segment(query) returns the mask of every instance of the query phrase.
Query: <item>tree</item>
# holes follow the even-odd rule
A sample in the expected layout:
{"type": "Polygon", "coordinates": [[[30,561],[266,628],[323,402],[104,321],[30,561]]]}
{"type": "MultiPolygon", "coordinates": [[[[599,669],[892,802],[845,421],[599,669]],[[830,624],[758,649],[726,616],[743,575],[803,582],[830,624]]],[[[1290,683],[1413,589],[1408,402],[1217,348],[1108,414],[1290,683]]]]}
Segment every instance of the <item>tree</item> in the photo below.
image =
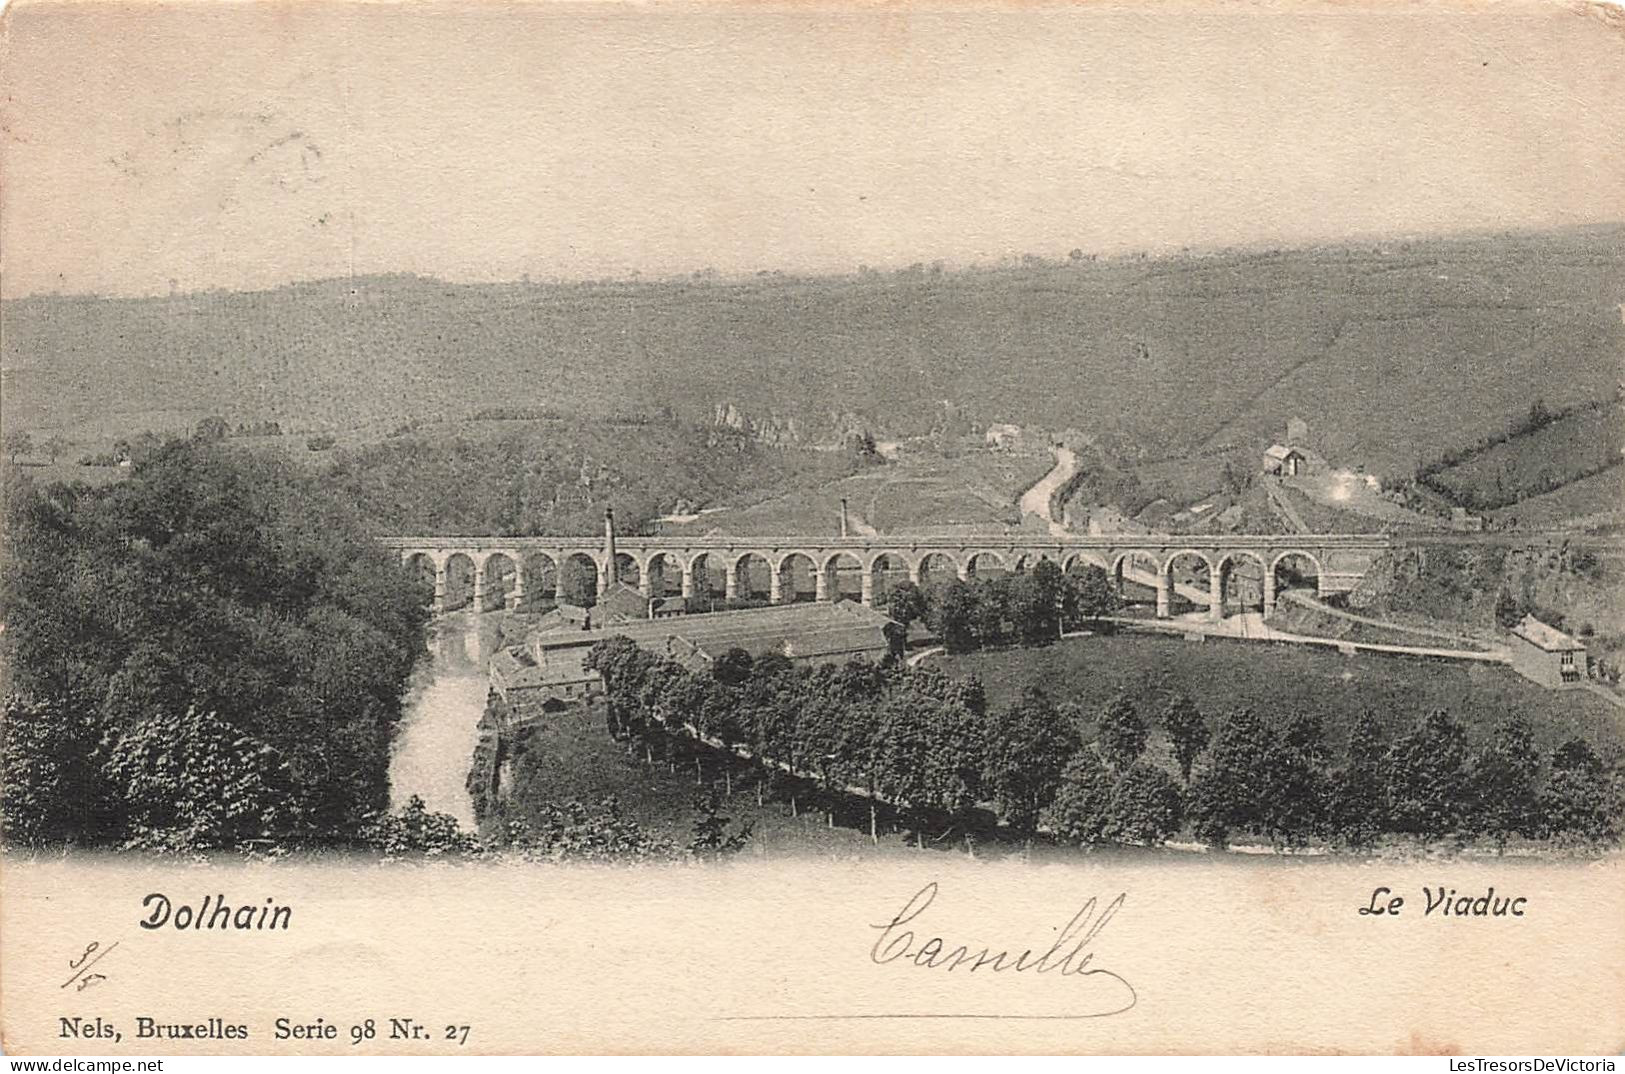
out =
{"type": "Polygon", "coordinates": [[[324,494],[314,479],[285,462],[210,443],[173,441],[154,449],[124,482],[94,490],[82,485],[8,485],[3,537],[9,554],[0,563],[0,647],[15,693],[60,715],[52,725],[33,725],[21,784],[7,782],[1,813],[15,800],[58,810],[33,827],[55,838],[185,849],[236,847],[271,837],[284,847],[346,843],[365,819],[387,803],[389,747],[407,681],[422,650],[429,608],[405,571],[367,532],[352,506],[324,494]],[[29,783],[63,778],[60,760],[68,750],[85,758],[68,777],[90,802],[54,801],[29,783]]]}
{"type": "Polygon", "coordinates": [[[14,432],[9,432],[4,435],[3,442],[4,449],[10,462],[15,464],[19,456],[30,453],[33,449],[32,435],[26,431],[19,430],[14,432]]]}
{"type": "Polygon", "coordinates": [[[925,827],[951,824],[976,804],[983,761],[978,719],[964,707],[931,695],[912,674],[892,678],[892,686],[879,701],[872,731],[874,747],[873,786],[884,799],[910,812],[918,819],[922,847],[925,827]]]}
{"type": "Polygon", "coordinates": [[[1532,404],[1524,422],[1523,431],[1535,431],[1550,423],[1555,418],[1541,398],[1536,398],[1532,404]]]}
{"type": "Polygon", "coordinates": [[[1098,742],[1103,758],[1118,772],[1126,771],[1144,752],[1148,737],[1148,730],[1131,698],[1126,694],[1119,693],[1104,709],[1098,722],[1098,742]]]}
{"type": "Polygon", "coordinates": [[[1460,829],[1470,801],[1469,757],[1465,729],[1440,709],[1426,716],[1414,729],[1395,742],[1388,755],[1384,807],[1394,830],[1433,839],[1460,829]]]}
{"type": "Polygon", "coordinates": [[[1076,729],[1039,688],[1025,688],[1017,701],[997,714],[987,731],[982,782],[1002,817],[1017,831],[1031,833],[1058,789],[1064,769],[1081,745],[1076,729]]]}
{"type": "Polygon", "coordinates": [[[1008,581],[1003,577],[990,577],[976,580],[972,588],[974,599],[972,615],[972,626],[978,643],[983,646],[994,645],[1002,640],[1007,617],[1008,581]]]}
{"type": "Polygon", "coordinates": [[[885,460],[880,456],[875,438],[871,432],[866,430],[851,436],[850,445],[853,456],[860,465],[868,465],[877,464],[885,460]]]}
{"type": "Polygon", "coordinates": [[[1497,623],[1505,629],[1510,629],[1518,625],[1524,614],[1524,609],[1520,601],[1506,588],[1502,587],[1498,593],[1495,604],[1494,613],[1497,623]]]}
{"type": "Polygon", "coordinates": [[[71,446],[67,440],[60,435],[53,435],[44,442],[43,448],[47,454],[52,464],[55,464],[58,460],[71,446]]]}
{"type": "Polygon", "coordinates": [[[1130,766],[1119,778],[1112,792],[1108,814],[1107,833],[1117,841],[1141,844],[1158,844],[1179,829],[1183,813],[1183,800],[1179,787],[1167,772],[1151,764],[1137,762],[1130,766]]]}
{"type": "Polygon", "coordinates": [[[1069,624],[1074,626],[1088,620],[1095,620],[1115,615],[1121,610],[1121,601],[1114,583],[1105,569],[1095,564],[1087,564],[1082,572],[1069,574],[1064,579],[1062,599],[1069,624]]]}
{"type": "Polygon", "coordinates": [[[119,803],[101,768],[98,752],[102,735],[101,723],[91,705],[38,700],[9,694],[4,702],[3,747],[0,751],[0,818],[5,842],[13,846],[39,847],[74,842],[100,843],[109,840],[119,827],[119,803]]]}
{"type": "Polygon", "coordinates": [[[194,438],[203,441],[219,441],[228,438],[231,434],[231,428],[224,418],[217,416],[211,416],[200,420],[195,428],[194,438]]]}
{"type": "Polygon", "coordinates": [[[1193,764],[1211,740],[1211,731],[1205,717],[1188,695],[1179,694],[1169,699],[1161,717],[1162,726],[1170,741],[1184,784],[1189,785],[1193,764]]]}
{"type": "Polygon", "coordinates": [[[720,654],[714,661],[711,668],[713,677],[719,682],[727,686],[737,687],[743,685],[751,676],[755,661],[748,651],[738,647],[733,647],[720,654]]]}
{"type": "Polygon", "coordinates": [[[275,748],[215,715],[191,708],[179,720],[167,713],[154,713],[123,731],[108,751],[107,774],[125,802],[130,845],[172,850],[199,850],[236,847],[259,842],[284,845],[298,839],[289,803],[296,798],[290,767],[275,748]]]}
{"type": "Polygon", "coordinates": [[[626,636],[616,635],[595,643],[584,658],[582,666],[585,670],[597,672],[604,685],[609,729],[612,737],[621,738],[634,729],[636,714],[629,711],[629,702],[638,696],[640,689],[638,665],[645,654],[626,636]]]}
{"type": "Polygon", "coordinates": [[[934,591],[934,598],[927,607],[927,624],[941,639],[949,653],[965,652],[974,647],[976,640],[975,620],[977,608],[977,594],[967,582],[957,579],[934,591]]]}
{"type": "Polygon", "coordinates": [[[1085,749],[1076,755],[1064,770],[1060,784],[1050,805],[1043,815],[1044,822],[1062,841],[1082,845],[1106,841],[1111,827],[1113,799],[1116,781],[1095,750],[1085,749]]]}
{"type": "Polygon", "coordinates": [[[1221,468],[1221,486],[1231,497],[1240,498],[1250,485],[1253,479],[1253,472],[1248,468],[1238,465],[1234,459],[1227,458],[1221,468]]]}
{"type": "Polygon", "coordinates": [[[471,858],[481,856],[485,850],[478,837],[462,831],[458,822],[452,815],[429,811],[421,797],[414,794],[400,811],[394,814],[384,813],[373,819],[361,832],[362,842],[380,852],[387,859],[414,857],[434,858],[439,857],[471,858]]]}
{"type": "Polygon", "coordinates": [[[679,854],[678,848],[669,840],[651,833],[622,815],[618,801],[612,795],[592,808],[578,801],[543,802],[530,808],[523,820],[509,823],[506,838],[508,847],[527,861],[545,861],[670,860],[679,854]]]}
{"type": "Polygon", "coordinates": [[[564,560],[557,573],[556,593],[559,600],[580,607],[593,607],[597,600],[597,575],[577,558],[572,557],[564,560]]]}
{"type": "Polygon", "coordinates": [[[1621,829],[1622,797],[1618,779],[1611,779],[1602,761],[1584,740],[1576,738],[1563,743],[1553,754],[1550,776],[1540,798],[1539,808],[1544,832],[1550,836],[1584,842],[1600,842],[1618,838],[1621,829]]]}
{"type": "Polygon", "coordinates": [[[1299,715],[1289,721],[1269,755],[1267,781],[1259,790],[1267,799],[1267,829],[1277,844],[1300,845],[1310,837],[1326,831],[1331,805],[1331,791],[1322,719],[1317,715],[1299,715]]]}
{"type": "Polygon", "coordinates": [[[1203,838],[1214,844],[1223,844],[1232,831],[1264,832],[1268,830],[1269,820],[1265,789],[1268,785],[1273,736],[1269,728],[1249,709],[1226,716],[1220,724],[1211,744],[1208,763],[1192,787],[1191,809],[1203,838]]]}
{"type": "Polygon", "coordinates": [[[1025,644],[1044,643],[1054,639],[1059,632],[1059,618],[1062,584],[1060,569],[1051,561],[1043,558],[1029,571],[1010,578],[1006,585],[1006,608],[1008,616],[1025,644]]]}
{"type": "Polygon", "coordinates": [[[741,850],[747,844],[753,826],[749,821],[742,822],[734,832],[728,832],[730,818],[720,813],[720,799],[715,790],[711,789],[695,796],[694,807],[698,815],[691,828],[691,839],[686,850],[695,857],[715,858],[741,850]]]}
{"type": "Polygon", "coordinates": [[[1503,846],[1511,834],[1538,836],[1540,828],[1540,801],[1537,787],[1542,760],[1535,747],[1531,728],[1521,718],[1510,717],[1499,726],[1492,738],[1473,758],[1471,780],[1475,802],[1469,814],[1470,819],[1503,846]]]}
{"type": "Polygon", "coordinates": [[[1347,763],[1332,776],[1332,825],[1335,832],[1354,846],[1365,845],[1388,828],[1384,796],[1387,783],[1386,758],[1388,748],[1381,722],[1368,709],[1359,716],[1351,730],[1347,763]]]}
{"type": "Polygon", "coordinates": [[[916,621],[925,618],[927,605],[925,595],[917,585],[909,580],[892,587],[886,598],[886,613],[906,630],[910,626],[916,621]]]}

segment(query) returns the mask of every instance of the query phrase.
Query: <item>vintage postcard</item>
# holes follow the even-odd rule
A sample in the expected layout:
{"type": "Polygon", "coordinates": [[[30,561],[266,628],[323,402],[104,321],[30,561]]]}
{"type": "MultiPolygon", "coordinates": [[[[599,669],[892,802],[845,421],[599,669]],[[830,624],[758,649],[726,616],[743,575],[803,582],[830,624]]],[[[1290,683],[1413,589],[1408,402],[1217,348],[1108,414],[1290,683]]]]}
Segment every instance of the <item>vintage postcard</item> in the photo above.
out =
{"type": "Polygon", "coordinates": [[[0,37],[0,519],[0,1038],[7,1056],[612,1053],[1314,1053],[1619,1056],[1625,1032],[1625,13],[1607,3],[808,2],[22,2],[5,10],[0,37]]]}

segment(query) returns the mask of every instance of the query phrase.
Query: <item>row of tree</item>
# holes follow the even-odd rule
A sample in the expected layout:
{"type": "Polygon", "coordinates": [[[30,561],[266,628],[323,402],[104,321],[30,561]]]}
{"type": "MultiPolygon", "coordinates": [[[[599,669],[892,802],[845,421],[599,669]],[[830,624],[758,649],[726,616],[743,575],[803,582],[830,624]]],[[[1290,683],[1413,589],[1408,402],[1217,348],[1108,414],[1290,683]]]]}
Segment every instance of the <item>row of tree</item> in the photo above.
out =
{"type": "Polygon", "coordinates": [[[200,420],[193,429],[194,439],[209,441],[218,441],[233,437],[266,437],[283,435],[283,431],[278,421],[266,419],[257,420],[250,422],[240,422],[233,426],[222,417],[215,415],[200,420]]]}
{"type": "Polygon", "coordinates": [[[988,829],[989,812],[1005,832],[1026,839],[1045,832],[1066,842],[1155,844],[1183,832],[1217,846],[1241,837],[1292,846],[1317,841],[1361,846],[1381,836],[1606,841],[1618,839],[1625,802],[1619,776],[1580,738],[1543,753],[1523,720],[1509,719],[1475,747],[1458,721],[1441,711],[1392,736],[1373,714],[1357,720],[1345,755],[1335,761],[1319,716],[1272,721],[1245,710],[1213,721],[1186,697],[1175,697],[1149,722],[1130,698],[1120,695],[1096,713],[1028,689],[1008,707],[990,710],[978,679],[949,677],[935,670],[851,663],[843,667],[795,665],[774,653],[755,660],[742,650],[726,652],[705,672],[693,671],[617,637],[596,645],[588,661],[605,678],[610,732],[651,757],[658,751],[695,759],[706,748],[742,755],[780,777],[791,798],[813,794],[883,803],[908,817],[919,836],[988,829]]]}
{"type": "MultiPolygon", "coordinates": [[[[3,450],[8,460],[15,465],[20,456],[33,454],[35,447],[35,442],[32,434],[25,430],[12,430],[5,433],[3,439],[3,450]]],[[[39,446],[53,465],[70,445],[66,439],[59,435],[54,435],[45,439],[39,446]]]]}
{"type": "Polygon", "coordinates": [[[1092,621],[1117,614],[1123,604],[1108,573],[1098,565],[1088,564],[1080,571],[1063,573],[1053,561],[1042,559],[1032,569],[1013,574],[985,576],[921,587],[911,582],[900,583],[886,594],[886,613],[906,628],[919,620],[953,653],[1010,643],[1041,644],[1055,639],[1064,630],[1075,630],[1092,621]]]}
{"type": "Polygon", "coordinates": [[[1355,722],[1345,756],[1334,760],[1320,718],[1306,715],[1275,723],[1247,710],[1226,715],[1214,728],[1187,698],[1175,698],[1161,714],[1161,729],[1180,779],[1148,760],[1148,729],[1130,704],[1120,698],[1102,714],[1096,739],[1069,763],[1045,816],[1051,830],[1075,842],[1150,842],[1187,828],[1196,838],[1217,846],[1238,835],[1290,846],[1317,841],[1359,846],[1388,834],[1425,840],[1488,838],[1503,846],[1510,837],[1607,843],[1618,839],[1625,806],[1620,779],[1582,738],[1571,739],[1547,754],[1537,748],[1528,724],[1517,717],[1504,721],[1482,744],[1471,745],[1465,726],[1445,712],[1436,710],[1395,736],[1370,712],[1355,722]]]}
{"type": "Polygon", "coordinates": [[[14,472],[7,476],[3,520],[4,560],[0,567],[0,655],[8,669],[0,795],[5,837],[11,845],[124,845],[176,850],[345,845],[388,803],[387,762],[408,679],[423,648],[428,611],[423,594],[364,530],[357,512],[291,464],[212,441],[173,441],[154,448],[122,483],[95,489],[79,483],[41,486],[14,472]]]}

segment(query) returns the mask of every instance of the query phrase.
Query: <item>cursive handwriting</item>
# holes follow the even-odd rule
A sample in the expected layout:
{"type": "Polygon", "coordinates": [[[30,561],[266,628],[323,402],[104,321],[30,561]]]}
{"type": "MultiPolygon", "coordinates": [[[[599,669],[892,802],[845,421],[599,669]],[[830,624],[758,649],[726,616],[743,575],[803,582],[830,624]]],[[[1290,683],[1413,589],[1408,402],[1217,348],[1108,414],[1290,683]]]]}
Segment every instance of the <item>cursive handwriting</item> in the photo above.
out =
{"type": "Polygon", "coordinates": [[[107,979],[104,974],[97,972],[89,972],[100,960],[118,946],[118,941],[103,949],[98,941],[92,941],[77,958],[67,960],[69,967],[75,971],[71,977],[59,987],[65,989],[77,983],[76,992],[82,992],[88,987],[107,979]]]}
{"type": "Polygon", "coordinates": [[[1037,954],[1031,947],[1014,956],[1008,948],[994,952],[988,945],[974,951],[969,944],[955,944],[936,935],[920,941],[912,925],[931,905],[938,893],[938,883],[930,882],[911,897],[887,923],[870,925],[881,932],[870,951],[871,961],[883,965],[905,960],[920,968],[953,971],[965,965],[969,974],[985,968],[989,973],[1018,973],[1053,974],[1057,977],[1085,977],[1117,982],[1126,992],[1119,1007],[1082,1014],[1077,1017],[1102,1017],[1122,1013],[1134,1007],[1138,994],[1126,980],[1111,970],[1091,967],[1095,954],[1090,948],[1126,900],[1126,893],[1119,894],[1097,914],[1098,899],[1090,897],[1065,925],[1048,948],[1037,954]]]}

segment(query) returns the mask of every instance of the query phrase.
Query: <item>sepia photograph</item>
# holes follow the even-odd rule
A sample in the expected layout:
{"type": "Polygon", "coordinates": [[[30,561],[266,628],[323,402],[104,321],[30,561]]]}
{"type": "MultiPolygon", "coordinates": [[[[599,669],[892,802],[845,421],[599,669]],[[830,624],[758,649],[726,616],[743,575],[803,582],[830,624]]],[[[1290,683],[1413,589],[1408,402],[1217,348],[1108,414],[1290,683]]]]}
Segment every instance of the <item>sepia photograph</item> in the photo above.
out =
{"type": "Polygon", "coordinates": [[[0,26],[0,1033],[7,1055],[714,1053],[1620,1054],[1625,1016],[1625,9],[1604,3],[815,2],[20,2],[0,26]]]}

